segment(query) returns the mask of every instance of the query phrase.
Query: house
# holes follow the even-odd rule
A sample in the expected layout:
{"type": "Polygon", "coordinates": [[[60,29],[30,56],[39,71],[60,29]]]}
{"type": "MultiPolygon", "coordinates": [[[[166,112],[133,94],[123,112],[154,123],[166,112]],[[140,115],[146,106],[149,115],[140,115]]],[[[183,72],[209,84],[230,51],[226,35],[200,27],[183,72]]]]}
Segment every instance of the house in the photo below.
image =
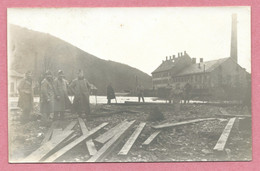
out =
{"type": "Polygon", "coordinates": [[[233,98],[242,92],[247,88],[248,84],[249,73],[237,63],[237,48],[236,25],[236,15],[232,15],[232,23],[231,46],[230,57],[216,59],[218,60],[205,61],[201,57],[197,63],[195,58],[191,58],[185,50],[184,53],[178,53],[178,57],[172,56],[166,57],[166,60],[161,63],[152,73],[153,89],[157,91],[159,96],[164,97],[169,95],[169,89],[177,87],[183,88],[188,82],[192,87],[193,91],[192,93],[199,96],[202,94],[210,94],[214,96],[229,96],[233,98]]]}
{"type": "Polygon", "coordinates": [[[8,77],[9,75],[8,80],[9,78],[8,83],[8,92],[10,96],[18,96],[18,91],[17,89],[20,82],[24,76],[24,75],[13,70],[9,70],[8,77]]]}

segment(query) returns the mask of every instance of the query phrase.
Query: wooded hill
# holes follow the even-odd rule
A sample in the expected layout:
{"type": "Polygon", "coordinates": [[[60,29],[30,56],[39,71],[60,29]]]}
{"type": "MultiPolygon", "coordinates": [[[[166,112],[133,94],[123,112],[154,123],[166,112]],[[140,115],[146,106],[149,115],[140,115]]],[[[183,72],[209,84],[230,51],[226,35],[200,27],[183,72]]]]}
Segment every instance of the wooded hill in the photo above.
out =
{"type": "Polygon", "coordinates": [[[112,61],[103,60],[76,47],[71,44],[49,34],[39,32],[31,30],[14,25],[8,24],[8,57],[10,69],[14,70],[20,73],[24,73],[28,70],[33,70],[33,78],[35,81],[39,79],[42,73],[43,73],[48,69],[52,71],[55,76],[59,69],[63,70],[67,80],[70,81],[76,78],[79,69],[83,70],[86,78],[88,79],[90,83],[95,85],[98,89],[98,94],[104,94],[106,91],[106,86],[111,82],[116,92],[130,91],[135,89],[137,79],[145,88],[152,88],[152,78],[147,74],[137,69],[124,64],[112,61]]]}

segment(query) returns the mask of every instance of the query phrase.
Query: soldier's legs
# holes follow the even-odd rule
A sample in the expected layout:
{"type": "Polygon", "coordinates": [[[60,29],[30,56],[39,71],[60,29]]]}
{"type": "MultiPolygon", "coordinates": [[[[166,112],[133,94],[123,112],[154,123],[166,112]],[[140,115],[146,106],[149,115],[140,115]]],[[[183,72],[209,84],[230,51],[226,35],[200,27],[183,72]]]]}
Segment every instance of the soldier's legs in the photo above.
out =
{"type": "Polygon", "coordinates": [[[142,97],[142,101],[145,102],[144,97],[143,95],[142,97]]]}
{"type": "Polygon", "coordinates": [[[107,103],[107,104],[111,104],[111,99],[106,99],[108,100],[107,103]]]}

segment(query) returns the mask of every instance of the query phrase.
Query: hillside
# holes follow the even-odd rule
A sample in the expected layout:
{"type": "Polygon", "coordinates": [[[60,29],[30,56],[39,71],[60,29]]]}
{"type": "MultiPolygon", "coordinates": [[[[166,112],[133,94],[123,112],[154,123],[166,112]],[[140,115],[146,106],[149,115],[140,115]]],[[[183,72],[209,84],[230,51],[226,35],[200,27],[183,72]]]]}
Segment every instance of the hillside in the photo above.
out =
{"type": "Polygon", "coordinates": [[[55,75],[59,69],[63,70],[67,79],[70,81],[75,78],[79,69],[83,70],[87,79],[98,88],[99,94],[104,94],[106,91],[106,86],[110,81],[116,92],[120,92],[134,89],[136,84],[136,76],[145,88],[152,88],[152,81],[151,76],[137,69],[124,64],[118,63],[116,62],[103,60],[80,49],[60,39],[48,34],[30,30],[28,29],[13,25],[8,25],[9,32],[8,35],[9,65],[10,69],[14,70],[21,73],[24,73],[28,70],[32,70],[33,74],[34,80],[38,80],[41,74],[47,69],[51,70],[55,75]]]}

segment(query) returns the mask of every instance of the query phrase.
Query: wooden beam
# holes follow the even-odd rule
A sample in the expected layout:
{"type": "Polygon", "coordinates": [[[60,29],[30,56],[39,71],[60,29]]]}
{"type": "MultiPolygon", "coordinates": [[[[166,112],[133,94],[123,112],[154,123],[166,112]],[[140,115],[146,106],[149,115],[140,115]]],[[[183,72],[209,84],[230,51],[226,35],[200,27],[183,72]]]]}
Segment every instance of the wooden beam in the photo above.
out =
{"type": "Polygon", "coordinates": [[[55,139],[58,135],[62,134],[63,132],[61,128],[56,128],[58,129],[53,129],[53,134],[52,132],[51,140],[55,139]]]}
{"type": "Polygon", "coordinates": [[[36,150],[33,152],[22,161],[24,162],[38,162],[43,158],[55,150],[55,148],[65,140],[71,135],[72,135],[73,131],[68,131],[59,135],[53,140],[47,142],[40,147],[36,150]]]}
{"type": "Polygon", "coordinates": [[[71,122],[70,123],[64,130],[65,131],[72,130],[75,126],[77,124],[77,120],[75,120],[71,122]]]}
{"type": "Polygon", "coordinates": [[[42,145],[48,141],[49,141],[52,135],[53,131],[53,130],[55,127],[57,123],[55,122],[53,122],[51,126],[45,135],[45,136],[42,142],[41,141],[41,145],[42,145]]]}
{"type": "Polygon", "coordinates": [[[87,134],[83,135],[67,145],[58,151],[47,158],[44,162],[52,162],[54,161],[63,155],[77,145],[85,140],[89,138],[101,129],[109,123],[102,123],[102,124],[89,131],[87,134]]]}
{"type": "Polygon", "coordinates": [[[148,145],[160,134],[161,130],[157,130],[159,131],[156,131],[149,136],[142,144],[142,145],[147,146],[148,145]]]}
{"type": "Polygon", "coordinates": [[[130,101],[124,101],[126,102],[122,104],[129,105],[173,105],[169,103],[165,103],[151,102],[144,102],[130,101]]]}
{"type": "Polygon", "coordinates": [[[126,135],[128,131],[132,128],[135,121],[136,120],[129,122],[124,124],[124,128],[123,126],[120,130],[122,130],[115,135],[114,135],[112,139],[111,139],[105,144],[102,147],[97,153],[88,160],[86,161],[89,162],[99,162],[101,161],[115,149],[123,138],[125,138],[126,135]]]}
{"type": "MultiPolygon", "coordinates": [[[[86,145],[90,155],[92,156],[93,155],[97,152],[95,145],[92,139],[86,141],[86,145]]],[[[84,135],[88,133],[88,130],[82,118],[78,118],[79,123],[83,134],[84,135]]]]}
{"type": "Polygon", "coordinates": [[[122,127],[128,122],[125,120],[123,121],[114,127],[110,129],[103,134],[96,138],[95,141],[102,144],[106,143],[109,139],[110,139],[116,134],[118,133],[116,132],[119,132],[121,127],[122,127]]]}
{"type": "Polygon", "coordinates": [[[160,125],[154,126],[152,126],[152,128],[159,129],[178,126],[194,123],[199,122],[213,120],[217,119],[215,118],[206,118],[204,119],[198,119],[185,121],[174,123],[168,123],[160,125]]]}
{"type": "Polygon", "coordinates": [[[234,114],[236,115],[230,114],[225,110],[226,109],[220,108],[219,111],[223,114],[217,114],[215,115],[220,116],[233,117],[253,117],[250,115],[240,115],[234,114]]]}
{"type": "Polygon", "coordinates": [[[213,149],[219,151],[225,150],[224,149],[224,148],[228,139],[232,128],[236,119],[237,118],[231,118],[227,124],[220,137],[217,143],[213,149]]]}
{"type": "Polygon", "coordinates": [[[133,145],[140,134],[141,132],[144,128],[146,124],[147,123],[142,122],[142,124],[141,122],[133,133],[129,138],[122,148],[118,154],[119,155],[127,155],[133,145]]]}

